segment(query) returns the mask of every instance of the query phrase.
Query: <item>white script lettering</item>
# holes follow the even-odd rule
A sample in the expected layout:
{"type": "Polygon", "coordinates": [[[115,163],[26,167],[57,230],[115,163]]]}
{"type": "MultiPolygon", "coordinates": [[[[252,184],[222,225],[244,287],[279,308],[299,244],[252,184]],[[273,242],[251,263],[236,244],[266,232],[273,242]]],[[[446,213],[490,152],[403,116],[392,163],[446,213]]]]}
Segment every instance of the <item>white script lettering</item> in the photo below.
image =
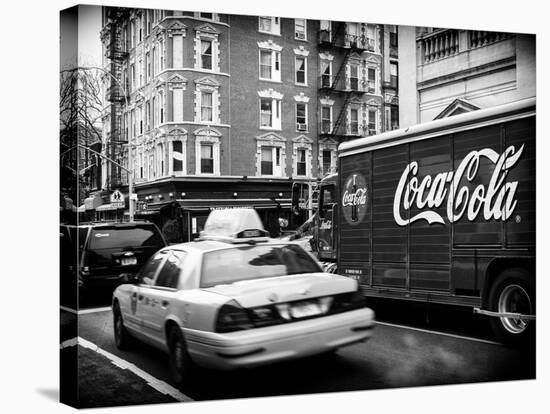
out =
{"type": "MultiPolygon", "coordinates": [[[[418,170],[418,163],[414,161],[407,165],[400,178],[394,197],[393,212],[396,223],[401,226],[420,220],[426,220],[429,224],[436,223],[444,224],[444,220],[438,212],[432,210],[422,211],[408,219],[401,216],[401,209],[409,210],[414,206],[420,210],[426,207],[433,209],[439,208],[447,197],[446,211],[449,222],[455,222],[461,219],[465,213],[469,221],[474,221],[481,211],[485,220],[507,220],[513,212],[517,204],[516,193],[518,182],[505,182],[508,173],[517,163],[524,149],[524,144],[516,151],[514,146],[508,147],[501,155],[489,148],[470,152],[460,163],[456,171],[438,173],[434,178],[427,174],[420,182],[417,176],[418,170]],[[495,165],[488,185],[479,184],[472,189],[468,184],[474,181],[478,173],[482,158],[487,158],[495,165]]],[[[347,191],[343,198],[345,202],[347,191]]]]}

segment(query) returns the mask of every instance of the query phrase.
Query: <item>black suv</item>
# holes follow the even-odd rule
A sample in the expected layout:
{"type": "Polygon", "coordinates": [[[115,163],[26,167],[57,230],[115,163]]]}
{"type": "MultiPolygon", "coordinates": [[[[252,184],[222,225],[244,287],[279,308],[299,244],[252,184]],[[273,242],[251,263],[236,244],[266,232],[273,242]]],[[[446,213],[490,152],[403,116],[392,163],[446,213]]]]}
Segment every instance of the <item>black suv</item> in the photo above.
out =
{"type": "Polygon", "coordinates": [[[143,221],[135,221],[123,223],[99,223],[81,224],[77,226],[62,226],[61,234],[66,234],[71,240],[71,248],[80,259],[78,265],[78,282],[80,287],[97,287],[108,286],[113,287],[126,281],[137,272],[153,253],[167,245],[162,233],[154,223],[143,221]]]}

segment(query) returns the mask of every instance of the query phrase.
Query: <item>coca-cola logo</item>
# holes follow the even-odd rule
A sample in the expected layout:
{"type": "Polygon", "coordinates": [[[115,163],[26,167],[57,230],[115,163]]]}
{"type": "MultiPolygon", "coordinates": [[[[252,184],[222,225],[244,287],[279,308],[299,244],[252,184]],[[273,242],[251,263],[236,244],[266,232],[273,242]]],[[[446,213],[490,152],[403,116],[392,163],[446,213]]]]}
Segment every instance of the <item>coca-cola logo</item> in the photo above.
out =
{"type": "Polygon", "coordinates": [[[353,225],[355,225],[361,222],[366,214],[367,210],[368,192],[365,178],[361,174],[353,173],[346,180],[343,188],[342,205],[343,215],[347,222],[353,225]]]}
{"type": "Polygon", "coordinates": [[[458,221],[465,215],[469,221],[474,221],[481,212],[485,220],[497,220],[506,221],[512,214],[517,204],[516,194],[518,181],[509,182],[505,181],[509,172],[518,162],[524,149],[523,145],[516,151],[515,146],[509,146],[501,155],[489,148],[473,151],[467,154],[455,171],[441,172],[434,176],[427,175],[420,181],[417,176],[418,172],[418,162],[414,161],[407,165],[400,178],[394,197],[393,212],[396,223],[401,226],[420,220],[425,220],[430,224],[436,223],[445,224],[444,218],[435,209],[440,208],[446,200],[446,216],[450,223],[458,221]],[[472,188],[471,184],[476,178],[479,171],[480,163],[483,158],[490,160],[494,166],[488,185],[480,184],[472,188]],[[414,206],[420,210],[427,209],[409,218],[401,214],[401,210],[409,210],[414,206]]]}

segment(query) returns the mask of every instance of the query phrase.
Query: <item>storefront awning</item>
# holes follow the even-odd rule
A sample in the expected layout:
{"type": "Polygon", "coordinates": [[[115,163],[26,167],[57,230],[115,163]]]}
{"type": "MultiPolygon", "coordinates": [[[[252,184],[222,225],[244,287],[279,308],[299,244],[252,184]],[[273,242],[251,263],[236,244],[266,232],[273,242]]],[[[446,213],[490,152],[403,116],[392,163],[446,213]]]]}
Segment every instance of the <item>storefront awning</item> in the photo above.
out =
{"type": "Polygon", "coordinates": [[[285,208],[290,208],[291,203],[289,199],[283,199],[275,201],[268,199],[233,199],[229,200],[225,199],[212,200],[200,199],[189,199],[191,200],[178,199],[177,201],[182,209],[192,211],[209,211],[214,209],[231,208],[244,208],[267,209],[285,208]]]}

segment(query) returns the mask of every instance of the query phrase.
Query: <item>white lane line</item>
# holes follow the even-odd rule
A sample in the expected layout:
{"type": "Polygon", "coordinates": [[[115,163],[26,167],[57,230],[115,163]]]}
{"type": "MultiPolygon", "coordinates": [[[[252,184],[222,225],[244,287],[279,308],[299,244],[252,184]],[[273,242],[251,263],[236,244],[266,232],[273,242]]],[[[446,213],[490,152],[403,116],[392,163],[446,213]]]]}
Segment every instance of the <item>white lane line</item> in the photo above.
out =
{"type": "Polygon", "coordinates": [[[464,336],[458,335],[437,331],[428,330],[424,329],[401,325],[377,321],[376,324],[383,325],[400,328],[412,330],[420,332],[438,335],[459,339],[489,344],[502,346],[503,344],[499,342],[464,336]]]}
{"type": "Polygon", "coordinates": [[[77,345],[77,338],[75,337],[76,338],[72,338],[61,343],[60,348],[63,349],[69,347],[71,347],[77,345]]]}
{"type": "Polygon", "coordinates": [[[153,388],[163,394],[168,395],[180,402],[184,402],[195,401],[167,383],[156,378],[147,373],[136,366],[111,353],[100,348],[95,344],[80,337],[78,337],[78,344],[84,347],[92,350],[106,357],[116,366],[122,369],[126,369],[143,379],[153,388]]]}
{"type": "Polygon", "coordinates": [[[74,309],[63,306],[60,306],[60,309],[65,311],[68,312],[75,314],[79,313],[75,310],[74,309]]]}
{"type": "Polygon", "coordinates": [[[111,310],[111,306],[97,308],[85,309],[77,311],[71,308],[66,307],[64,306],[60,306],[60,309],[74,314],[80,315],[94,313],[109,311],[111,310]]]}
{"type": "Polygon", "coordinates": [[[112,309],[109,305],[108,307],[104,307],[88,309],[80,310],[78,312],[79,315],[86,314],[101,312],[109,311],[112,309]]]}

